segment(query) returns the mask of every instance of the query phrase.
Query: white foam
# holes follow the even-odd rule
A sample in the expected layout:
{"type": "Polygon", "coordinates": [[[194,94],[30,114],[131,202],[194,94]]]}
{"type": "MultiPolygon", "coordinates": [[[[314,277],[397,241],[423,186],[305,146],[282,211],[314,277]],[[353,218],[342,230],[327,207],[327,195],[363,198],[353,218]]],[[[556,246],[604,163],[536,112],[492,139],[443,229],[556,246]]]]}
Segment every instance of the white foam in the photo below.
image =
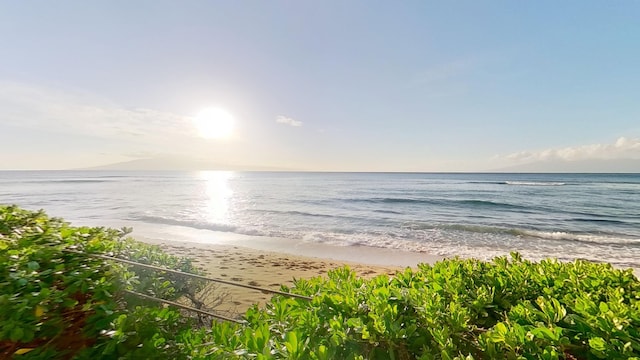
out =
{"type": "Polygon", "coordinates": [[[562,186],[567,184],[563,182],[539,182],[519,181],[507,181],[505,182],[507,185],[511,185],[532,186],[562,186]]]}

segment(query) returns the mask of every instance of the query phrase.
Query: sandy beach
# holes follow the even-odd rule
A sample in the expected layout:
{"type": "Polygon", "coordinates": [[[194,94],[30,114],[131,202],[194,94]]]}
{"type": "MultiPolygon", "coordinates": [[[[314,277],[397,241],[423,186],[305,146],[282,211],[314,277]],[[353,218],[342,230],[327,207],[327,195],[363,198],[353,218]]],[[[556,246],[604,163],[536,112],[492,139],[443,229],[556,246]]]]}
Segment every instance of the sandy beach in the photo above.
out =
{"type": "MultiPolygon", "coordinates": [[[[166,252],[181,257],[188,257],[210,277],[279,291],[281,285],[293,285],[293,278],[309,278],[319,276],[325,276],[329,270],[346,265],[355,271],[359,276],[372,277],[381,274],[393,275],[397,270],[401,270],[404,266],[391,266],[375,265],[339,260],[310,257],[232,245],[172,242],[146,239],[146,241],[158,245],[166,252]]],[[[255,303],[264,304],[272,295],[254,290],[222,284],[217,284],[213,294],[225,294],[223,303],[215,307],[216,311],[229,314],[235,314],[243,312],[255,303]]]]}
{"type": "MultiPolygon", "coordinates": [[[[307,278],[326,275],[329,270],[348,264],[359,276],[371,277],[381,273],[394,274],[397,270],[415,266],[420,263],[434,263],[444,257],[422,252],[412,252],[364,246],[334,246],[290,239],[259,237],[189,228],[181,226],[153,225],[123,223],[119,226],[125,225],[136,226],[132,236],[138,241],[161,246],[167,253],[190,258],[211,277],[275,290],[279,290],[281,284],[292,285],[292,278],[307,278]]],[[[217,293],[227,293],[224,303],[216,308],[220,311],[242,313],[254,303],[264,304],[271,296],[258,291],[220,284],[217,293]]],[[[635,269],[636,276],[640,278],[640,271],[635,269]]]]}

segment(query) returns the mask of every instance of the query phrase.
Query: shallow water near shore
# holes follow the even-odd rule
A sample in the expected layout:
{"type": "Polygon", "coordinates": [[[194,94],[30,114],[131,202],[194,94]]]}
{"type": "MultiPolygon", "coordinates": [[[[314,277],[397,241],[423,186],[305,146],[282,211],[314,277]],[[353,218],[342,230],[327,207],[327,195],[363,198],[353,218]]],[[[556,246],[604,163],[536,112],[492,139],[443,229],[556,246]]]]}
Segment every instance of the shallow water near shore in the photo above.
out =
{"type": "Polygon", "coordinates": [[[566,260],[580,258],[602,262],[610,262],[616,266],[640,268],[640,174],[546,174],[334,173],[258,172],[194,172],[0,171],[0,203],[16,204],[28,209],[45,209],[50,216],[62,217],[78,225],[132,226],[138,236],[154,237],[173,233],[173,241],[222,242],[308,255],[349,253],[344,260],[359,261],[357,255],[373,248],[389,249],[398,254],[474,257],[486,259],[516,251],[533,260],[551,256],[566,260]]]}

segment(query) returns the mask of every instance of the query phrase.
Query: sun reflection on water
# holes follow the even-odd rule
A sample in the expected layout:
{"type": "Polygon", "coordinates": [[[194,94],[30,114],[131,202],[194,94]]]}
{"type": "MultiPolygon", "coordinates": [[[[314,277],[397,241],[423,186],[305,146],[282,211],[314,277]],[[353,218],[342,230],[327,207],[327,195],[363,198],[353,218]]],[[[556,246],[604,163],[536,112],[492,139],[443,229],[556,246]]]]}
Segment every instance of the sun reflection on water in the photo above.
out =
{"type": "Polygon", "coordinates": [[[203,208],[203,216],[208,222],[218,224],[227,224],[230,220],[230,212],[229,210],[231,197],[233,196],[233,192],[229,185],[229,180],[233,178],[234,173],[229,171],[200,171],[198,177],[204,181],[204,191],[206,198],[203,208]]]}

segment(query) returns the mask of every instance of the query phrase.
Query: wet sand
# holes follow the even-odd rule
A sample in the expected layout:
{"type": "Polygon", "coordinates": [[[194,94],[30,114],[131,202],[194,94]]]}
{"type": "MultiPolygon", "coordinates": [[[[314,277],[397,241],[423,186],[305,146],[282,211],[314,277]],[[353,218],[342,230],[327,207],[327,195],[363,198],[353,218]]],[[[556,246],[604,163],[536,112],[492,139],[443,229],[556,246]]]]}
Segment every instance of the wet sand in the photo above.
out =
{"type": "MultiPolygon", "coordinates": [[[[231,238],[217,237],[216,243],[204,243],[213,240],[208,232],[193,232],[182,238],[178,237],[186,232],[181,229],[171,232],[169,227],[148,232],[134,236],[139,241],[160,246],[166,252],[177,256],[190,258],[196,266],[204,270],[208,277],[274,290],[280,290],[281,285],[292,286],[294,278],[308,278],[326,275],[328,271],[346,265],[361,276],[370,278],[380,274],[394,275],[396,271],[409,267],[414,267],[419,263],[434,263],[443,258],[434,255],[365,247],[341,247],[312,244],[275,242],[269,240],[261,242],[254,238],[235,237],[231,238]],[[171,241],[166,238],[176,238],[180,241],[171,241]],[[205,241],[189,241],[202,239],[205,241]]],[[[236,315],[244,312],[254,304],[264,305],[273,295],[254,290],[222,284],[217,284],[207,298],[211,300],[221,296],[221,303],[213,308],[225,315],[236,315]]],[[[640,279],[640,270],[635,268],[635,275],[640,279]]]]}

